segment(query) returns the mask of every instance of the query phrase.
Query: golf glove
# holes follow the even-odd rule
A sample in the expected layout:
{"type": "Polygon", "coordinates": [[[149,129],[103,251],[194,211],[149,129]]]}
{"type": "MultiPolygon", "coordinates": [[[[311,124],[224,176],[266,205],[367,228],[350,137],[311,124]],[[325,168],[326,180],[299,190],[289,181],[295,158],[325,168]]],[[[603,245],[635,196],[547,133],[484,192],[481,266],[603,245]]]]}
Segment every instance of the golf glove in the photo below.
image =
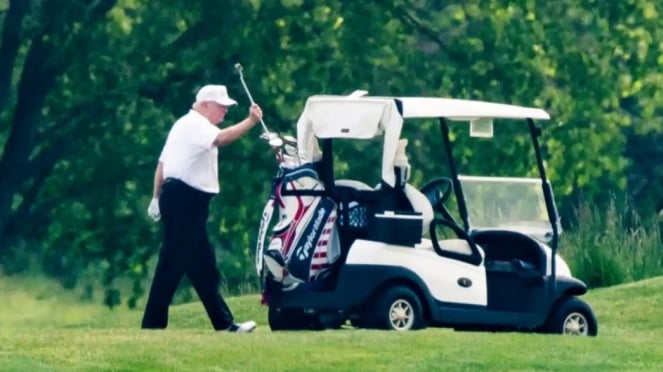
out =
{"type": "Polygon", "coordinates": [[[158,198],[153,198],[151,201],[147,210],[148,215],[152,218],[155,222],[160,220],[161,214],[160,216],[159,202],[158,198]]]}

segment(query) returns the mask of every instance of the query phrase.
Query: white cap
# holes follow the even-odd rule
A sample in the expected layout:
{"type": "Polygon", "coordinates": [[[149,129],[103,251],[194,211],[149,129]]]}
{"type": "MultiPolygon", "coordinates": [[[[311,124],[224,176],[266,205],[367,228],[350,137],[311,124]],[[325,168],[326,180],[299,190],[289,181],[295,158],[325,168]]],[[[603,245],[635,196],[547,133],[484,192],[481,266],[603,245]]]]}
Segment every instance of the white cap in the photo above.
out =
{"type": "Polygon", "coordinates": [[[222,85],[205,85],[200,89],[196,95],[196,102],[214,102],[224,106],[232,106],[237,104],[237,102],[229,97],[226,86],[222,85]]]}

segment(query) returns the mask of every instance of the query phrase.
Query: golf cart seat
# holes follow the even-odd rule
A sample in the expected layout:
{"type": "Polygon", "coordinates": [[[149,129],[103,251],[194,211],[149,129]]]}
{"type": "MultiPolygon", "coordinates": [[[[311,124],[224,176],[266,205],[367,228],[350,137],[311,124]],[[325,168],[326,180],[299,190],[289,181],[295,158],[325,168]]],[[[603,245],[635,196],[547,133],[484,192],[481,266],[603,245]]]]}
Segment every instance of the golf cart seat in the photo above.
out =
{"type": "MultiPolygon", "coordinates": [[[[382,187],[378,184],[374,189],[364,182],[348,179],[341,179],[334,182],[337,194],[346,193],[361,193],[365,191],[366,195],[372,194],[372,197],[367,197],[368,200],[363,200],[361,196],[349,202],[346,200],[338,200],[339,204],[339,222],[342,227],[349,227],[358,232],[364,228],[368,228],[368,218],[367,214],[372,210],[369,206],[374,203],[375,192],[382,187]]],[[[421,213],[422,217],[422,221],[421,236],[423,237],[429,230],[430,224],[434,217],[433,207],[427,197],[415,187],[406,183],[403,189],[403,193],[413,212],[421,213]]]]}
{"type": "Polygon", "coordinates": [[[467,240],[461,239],[446,239],[438,241],[438,242],[442,250],[462,255],[471,256],[473,253],[471,248],[467,240]]]}
{"type": "Polygon", "coordinates": [[[430,202],[428,198],[420,191],[415,187],[410,184],[405,183],[404,192],[414,211],[422,214],[422,236],[429,231],[430,225],[434,217],[434,212],[433,207],[430,202]]]}
{"type": "Polygon", "coordinates": [[[366,191],[373,190],[369,185],[363,182],[357,180],[347,179],[339,179],[334,182],[335,186],[338,187],[346,187],[351,188],[357,190],[362,190],[366,191]]]}
{"type": "MultiPolygon", "coordinates": [[[[430,224],[434,218],[434,212],[433,207],[428,198],[418,189],[409,183],[406,183],[402,188],[402,194],[406,200],[399,202],[391,206],[397,209],[407,212],[414,212],[422,214],[422,231],[421,236],[423,237],[429,230],[430,224]],[[409,203],[409,207],[405,205],[409,203]],[[411,211],[407,209],[411,207],[411,211]]],[[[380,190],[382,185],[378,184],[374,190],[380,190]]]]}

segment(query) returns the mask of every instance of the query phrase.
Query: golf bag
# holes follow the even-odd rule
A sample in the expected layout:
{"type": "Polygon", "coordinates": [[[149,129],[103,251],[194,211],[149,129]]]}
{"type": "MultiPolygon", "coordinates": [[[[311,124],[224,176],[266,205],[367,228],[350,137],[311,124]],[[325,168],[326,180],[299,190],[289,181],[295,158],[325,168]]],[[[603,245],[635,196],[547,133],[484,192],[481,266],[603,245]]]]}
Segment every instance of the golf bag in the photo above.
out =
{"type": "Polygon", "coordinates": [[[271,195],[263,211],[256,250],[256,268],[260,276],[282,284],[284,289],[293,289],[303,283],[313,284],[325,278],[332,266],[340,255],[340,243],[336,226],[337,206],[335,202],[324,194],[324,187],[311,164],[290,167],[282,161],[277,175],[273,181],[271,195]],[[272,229],[272,235],[269,240],[269,244],[265,247],[267,231],[275,208],[278,212],[278,221],[272,229]]]}

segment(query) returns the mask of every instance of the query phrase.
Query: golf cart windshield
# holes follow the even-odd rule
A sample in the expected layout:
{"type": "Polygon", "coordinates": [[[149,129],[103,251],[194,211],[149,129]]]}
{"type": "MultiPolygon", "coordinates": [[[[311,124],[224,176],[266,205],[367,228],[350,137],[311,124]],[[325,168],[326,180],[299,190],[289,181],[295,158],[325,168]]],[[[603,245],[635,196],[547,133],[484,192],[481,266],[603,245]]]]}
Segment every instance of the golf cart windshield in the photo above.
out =
{"type": "Polygon", "coordinates": [[[516,231],[532,236],[544,242],[548,242],[552,237],[552,228],[548,217],[541,178],[489,177],[465,176],[459,175],[466,201],[471,229],[478,230],[498,228],[516,231]]]}

